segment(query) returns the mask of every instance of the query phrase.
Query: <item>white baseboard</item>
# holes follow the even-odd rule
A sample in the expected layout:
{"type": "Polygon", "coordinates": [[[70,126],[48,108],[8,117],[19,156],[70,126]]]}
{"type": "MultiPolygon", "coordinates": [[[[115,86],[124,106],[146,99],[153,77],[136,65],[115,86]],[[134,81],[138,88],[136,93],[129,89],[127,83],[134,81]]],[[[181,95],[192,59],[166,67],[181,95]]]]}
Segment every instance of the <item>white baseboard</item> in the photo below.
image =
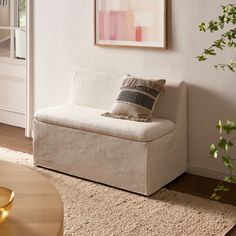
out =
{"type": "Polygon", "coordinates": [[[13,111],[2,110],[4,109],[0,110],[0,123],[2,123],[14,126],[25,128],[25,114],[22,114],[19,112],[20,113],[13,111]]]}
{"type": "MultiPolygon", "coordinates": [[[[188,165],[187,173],[193,174],[197,175],[211,178],[216,179],[222,180],[224,177],[229,175],[229,172],[225,172],[221,171],[223,172],[217,170],[211,169],[206,168],[192,165],[188,165]]],[[[233,176],[236,178],[236,174],[234,172],[233,176]]]]}

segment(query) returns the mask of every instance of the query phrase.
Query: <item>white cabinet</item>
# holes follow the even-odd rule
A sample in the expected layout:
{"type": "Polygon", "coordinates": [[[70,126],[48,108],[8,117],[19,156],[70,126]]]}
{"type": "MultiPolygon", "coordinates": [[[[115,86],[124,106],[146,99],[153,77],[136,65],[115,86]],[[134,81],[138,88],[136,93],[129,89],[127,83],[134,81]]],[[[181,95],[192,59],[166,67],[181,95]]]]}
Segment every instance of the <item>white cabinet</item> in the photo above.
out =
{"type": "Polygon", "coordinates": [[[13,64],[4,62],[0,62],[0,72],[1,70],[0,77],[0,123],[4,123],[12,125],[21,127],[25,128],[26,98],[26,83],[25,68],[25,64],[13,64]]]}
{"type": "Polygon", "coordinates": [[[15,32],[15,48],[16,58],[25,59],[26,57],[26,30],[24,29],[16,29],[15,32]]]}

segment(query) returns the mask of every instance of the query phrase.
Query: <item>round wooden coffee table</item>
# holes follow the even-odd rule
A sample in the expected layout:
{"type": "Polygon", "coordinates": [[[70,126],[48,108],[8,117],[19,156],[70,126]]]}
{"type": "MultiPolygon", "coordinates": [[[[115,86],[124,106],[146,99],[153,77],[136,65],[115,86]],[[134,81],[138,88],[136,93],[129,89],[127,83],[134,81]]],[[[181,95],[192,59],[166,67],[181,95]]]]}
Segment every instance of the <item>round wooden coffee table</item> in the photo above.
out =
{"type": "Polygon", "coordinates": [[[4,161],[0,161],[0,185],[12,189],[15,193],[15,198],[12,209],[8,218],[0,226],[0,235],[5,236],[59,236],[63,235],[63,204],[60,196],[58,192],[48,179],[35,171],[24,166],[10,163],[4,161]]]}

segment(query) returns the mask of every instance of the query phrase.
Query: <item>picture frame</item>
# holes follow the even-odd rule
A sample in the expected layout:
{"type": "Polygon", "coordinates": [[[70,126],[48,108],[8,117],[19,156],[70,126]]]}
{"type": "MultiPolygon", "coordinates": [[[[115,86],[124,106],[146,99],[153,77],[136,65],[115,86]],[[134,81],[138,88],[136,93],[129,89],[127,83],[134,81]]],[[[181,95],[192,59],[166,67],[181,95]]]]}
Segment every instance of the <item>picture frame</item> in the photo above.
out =
{"type": "Polygon", "coordinates": [[[94,44],[97,46],[110,46],[133,47],[138,47],[162,49],[167,49],[167,0],[94,0],[94,44]]]}

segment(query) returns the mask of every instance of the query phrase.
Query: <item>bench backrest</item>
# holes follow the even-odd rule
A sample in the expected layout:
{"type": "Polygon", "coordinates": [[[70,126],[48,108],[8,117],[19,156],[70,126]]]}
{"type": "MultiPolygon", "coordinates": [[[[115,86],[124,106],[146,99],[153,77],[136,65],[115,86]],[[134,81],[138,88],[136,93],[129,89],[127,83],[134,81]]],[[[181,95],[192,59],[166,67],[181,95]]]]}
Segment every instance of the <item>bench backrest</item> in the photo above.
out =
{"type": "MultiPolygon", "coordinates": [[[[80,105],[92,107],[106,110],[110,110],[114,103],[119,93],[122,82],[126,74],[119,74],[87,71],[85,70],[79,70],[74,73],[72,84],[71,94],[70,99],[70,103],[80,105]]],[[[160,97],[156,107],[154,111],[153,116],[155,117],[172,120],[173,122],[177,122],[179,116],[186,112],[186,87],[184,82],[179,80],[170,80],[168,78],[165,87],[165,91],[160,97]]]]}

